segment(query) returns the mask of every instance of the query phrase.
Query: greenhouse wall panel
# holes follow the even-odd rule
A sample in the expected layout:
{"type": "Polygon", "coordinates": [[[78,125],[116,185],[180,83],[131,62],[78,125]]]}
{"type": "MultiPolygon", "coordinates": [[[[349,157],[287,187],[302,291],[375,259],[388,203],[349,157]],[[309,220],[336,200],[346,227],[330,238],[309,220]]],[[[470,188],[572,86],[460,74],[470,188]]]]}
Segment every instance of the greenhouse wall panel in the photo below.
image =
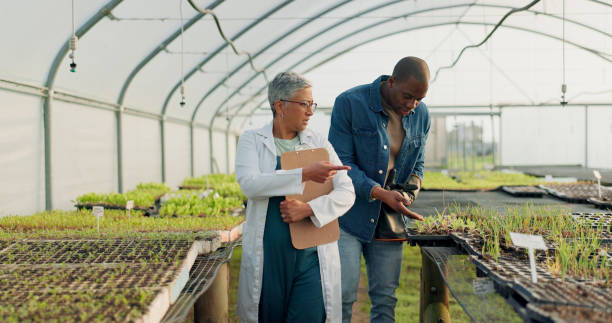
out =
{"type": "Polygon", "coordinates": [[[210,173],[210,150],[209,133],[207,129],[195,128],[194,139],[194,152],[195,156],[194,172],[194,176],[199,176],[210,173]]]}
{"type": "Polygon", "coordinates": [[[612,152],[610,140],[612,137],[612,106],[603,106],[599,107],[589,107],[588,114],[589,129],[588,134],[588,166],[594,168],[604,168],[608,169],[612,168],[612,152]]]}
{"type": "Polygon", "coordinates": [[[45,204],[44,185],[44,161],[41,98],[0,90],[0,102],[4,103],[1,109],[4,115],[0,119],[0,152],[0,177],[3,184],[0,188],[0,215],[29,213],[44,209],[45,204]]]}
{"type": "Polygon", "coordinates": [[[584,107],[541,107],[531,108],[508,108],[503,110],[501,130],[501,163],[506,166],[517,165],[580,165],[584,163],[584,146],[585,142],[584,107]]]}
{"type": "Polygon", "coordinates": [[[166,184],[173,188],[178,187],[186,177],[190,176],[190,129],[187,125],[166,122],[165,130],[166,156],[166,184]]]}
{"type": "Polygon", "coordinates": [[[124,190],[129,190],[134,188],[138,183],[145,182],[161,182],[162,178],[161,169],[161,152],[160,145],[161,141],[160,128],[160,123],[158,120],[146,119],[134,116],[124,115],[123,122],[123,156],[124,190]]]}
{"type": "Polygon", "coordinates": [[[221,173],[226,172],[227,168],[226,167],[226,139],[225,132],[213,131],[213,168],[215,173],[221,173]]]}
{"type": "Polygon", "coordinates": [[[234,164],[235,158],[237,145],[237,141],[238,137],[234,136],[235,135],[230,134],[228,141],[229,144],[227,148],[229,153],[229,167],[227,171],[229,173],[233,173],[235,170],[235,162],[234,164]]]}
{"type": "Polygon", "coordinates": [[[51,117],[52,145],[52,163],[53,207],[61,209],[71,208],[73,199],[86,192],[111,192],[117,190],[117,182],[116,125],[115,116],[113,112],[81,106],[56,100],[53,104],[51,117]]]}

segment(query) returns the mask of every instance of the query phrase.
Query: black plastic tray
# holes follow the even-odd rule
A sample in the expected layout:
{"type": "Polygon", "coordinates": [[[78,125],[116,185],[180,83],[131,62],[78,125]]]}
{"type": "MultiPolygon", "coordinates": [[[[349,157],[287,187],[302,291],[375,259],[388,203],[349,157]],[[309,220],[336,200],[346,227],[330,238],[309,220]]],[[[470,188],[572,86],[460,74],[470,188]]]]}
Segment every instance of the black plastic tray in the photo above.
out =
{"type": "Polygon", "coordinates": [[[542,198],[546,192],[540,188],[539,188],[532,186],[501,186],[500,190],[506,193],[516,197],[542,198]],[[529,188],[534,190],[536,191],[530,191],[520,190],[524,188],[529,188]]]}

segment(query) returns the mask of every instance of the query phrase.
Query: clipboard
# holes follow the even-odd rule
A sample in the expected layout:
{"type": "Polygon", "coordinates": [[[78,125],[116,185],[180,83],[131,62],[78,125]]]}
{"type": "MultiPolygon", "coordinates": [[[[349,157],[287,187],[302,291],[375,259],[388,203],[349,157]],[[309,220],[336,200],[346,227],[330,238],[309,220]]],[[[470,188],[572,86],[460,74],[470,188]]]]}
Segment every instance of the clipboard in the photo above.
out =
{"type": "MultiPolygon", "coordinates": [[[[303,249],[328,243],[338,240],[340,234],[339,229],[338,218],[318,229],[309,218],[309,217],[299,222],[289,224],[292,243],[296,249],[303,249]]],[[[286,170],[305,167],[313,163],[320,161],[329,161],[329,152],[324,148],[316,148],[283,153],[281,156],[281,169],[286,170]]],[[[333,187],[333,182],[323,183],[318,183],[311,181],[307,181],[302,195],[289,195],[285,198],[292,199],[308,202],[320,196],[325,195],[332,191],[333,187]]]]}

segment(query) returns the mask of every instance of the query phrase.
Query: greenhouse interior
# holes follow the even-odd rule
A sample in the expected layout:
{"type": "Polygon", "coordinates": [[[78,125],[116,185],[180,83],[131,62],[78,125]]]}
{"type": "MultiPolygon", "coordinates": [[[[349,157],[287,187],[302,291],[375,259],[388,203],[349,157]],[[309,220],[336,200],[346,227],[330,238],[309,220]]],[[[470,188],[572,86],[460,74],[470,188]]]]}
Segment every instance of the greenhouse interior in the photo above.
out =
{"type": "Polygon", "coordinates": [[[389,322],[612,322],[612,0],[158,0],[0,1],[0,26],[4,46],[0,54],[0,174],[5,184],[0,189],[0,322],[389,322]],[[275,275],[277,267],[292,272],[283,257],[315,257],[313,307],[300,306],[299,277],[275,275]],[[372,254],[397,246],[393,263],[377,262],[372,254]],[[379,238],[384,221],[399,220],[393,238],[379,238]],[[379,288],[381,270],[398,271],[391,287],[379,288]],[[346,238],[362,247],[352,259],[346,238]],[[284,250],[271,245],[282,231],[284,250]],[[293,289],[279,299],[269,290],[293,289]],[[398,102],[409,102],[412,108],[399,107],[398,102]]]}

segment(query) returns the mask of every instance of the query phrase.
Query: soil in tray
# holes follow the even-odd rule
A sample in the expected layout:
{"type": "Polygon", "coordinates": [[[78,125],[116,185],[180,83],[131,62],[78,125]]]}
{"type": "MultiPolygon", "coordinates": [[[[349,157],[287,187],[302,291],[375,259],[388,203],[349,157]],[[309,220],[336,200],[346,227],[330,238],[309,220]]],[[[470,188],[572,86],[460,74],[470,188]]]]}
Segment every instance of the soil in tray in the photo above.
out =
{"type": "MultiPolygon", "coordinates": [[[[589,184],[581,183],[579,184],[549,184],[542,186],[544,188],[550,191],[554,194],[555,193],[567,196],[567,197],[581,199],[586,199],[590,197],[599,197],[598,185],[594,184],[589,184]]],[[[602,187],[602,197],[607,198],[612,198],[612,190],[606,187],[602,187]]]]}
{"type": "Polygon", "coordinates": [[[542,197],[545,193],[545,191],[539,188],[531,186],[502,186],[501,188],[503,192],[505,192],[508,194],[521,197],[542,197]]]}
{"type": "Polygon", "coordinates": [[[8,266],[0,266],[0,290],[7,292],[58,290],[62,289],[75,291],[80,290],[89,290],[102,289],[107,290],[121,288],[143,288],[153,286],[163,286],[169,284],[176,274],[178,267],[172,264],[119,264],[112,266],[97,264],[86,264],[82,266],[38,266],[34,268],[26,265],[14,267],[8,266]]]}
{"type": "MultiPolygon", "coordinates": [[[[518,249],[513,246],[506,248],[500,244],[500,255],[496,261],[491,255],[482,255],[483,243],[483,239],[479,237],[456,232],[451,235],[468,253],[478,257],[479,262],[505,279],[510,281],[520,276],[524,277],[526,280],[530,280],[530,274],[529,259],[527,253],[524,249],[518,249]]],[[[546,254],[552,257],[555,253],[554,246],[549,245],[548,253],[536,250],[535,256],[537,265],[536,269],[539,277],[546,279],[551,279],[561,281],[561,277],[548,271],[547,258],[546,254]]],[[[605,286],[605,281],[591,279],[571,278],[569,273],[565,280],[579,281],[596,286],[605,286]]],[[[609,252],[608,255],[600,258],[599,265],[600,268],[603,261],[607,261],[608,267],[612,266],[612,259],[609,252]]],[[[595,254],[591,254],[588,258],[592,258],[595,254]]],[[[604,247],[608,244],[603,243],[604,247]]]]}
{"type": "Polygon", "coordinates": [[[81,291],[73,292],[65,291],[43,292],[24,292],[18,296],[4,292],[0,292],[0,322],[73,322],[77,321],[86,322],[120,322],[134,321],[143,316],[158,291],[153,289],[136,289],[131,289],[107,291],[81,291]]]}
{"type": "Polygon", "coordinates": [[[67,264],[76,263],[118,263],[123,262],[132,263],[136,262],[151,263],[170,263],[183,258],[193,242],[178,240],[64,240],[60,241],[44,240],[42,241],[25,241],[15,242],[4,252],[0,254],[0,264],[28,264],[63,263],[67,264]]]}
{"type": "Polygon", "coordinates": [[[569,322],[579,322],[608,323],[612,321],[612,310],[597,310],[572,306],[560,305],[541,305],[534,307],[541,311],[553,313],[552,318],[556,321],[559,319],[569,322]]]}
{"type": "Polygon", "coordinates": [[[577,221],[585,224],[595,228],[601,227],[605,229],[612,230],[612,213],[572,213],[572,217],[577,221]]]}

